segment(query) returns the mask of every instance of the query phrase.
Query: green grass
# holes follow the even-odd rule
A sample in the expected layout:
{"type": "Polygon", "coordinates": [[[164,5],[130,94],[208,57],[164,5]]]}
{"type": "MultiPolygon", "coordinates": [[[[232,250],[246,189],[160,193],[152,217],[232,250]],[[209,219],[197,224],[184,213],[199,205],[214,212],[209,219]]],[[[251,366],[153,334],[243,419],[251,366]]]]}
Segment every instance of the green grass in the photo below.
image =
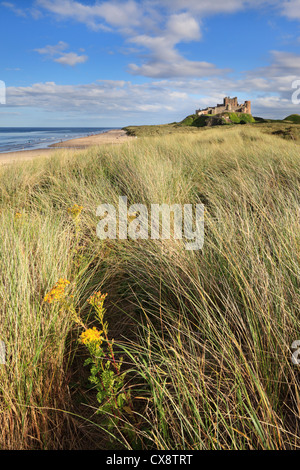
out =
{"type": "Polygon", "coordinates": [[[183,126],[189,126],[193,125],[193,124],[198,117],[199,116],[195,114],[193,115],[187,116],[184,120],[180,122],[180,125],[183,126]]]}
{"type": "Polygon", "coordinates": [[[62,151],[54,157],[1,167],[0,200],[1,241],[0,314],[1,338],[7,345],[7,365],[0,367],[1,412],[0,417],[0,449],[34,449],[127,448],[188,450],[207,449],[298,449],[300,445],[299,428],[299,367],[291,363],[291,344],[300,337],[299,208],[300,168],[298,143],[272,134],[274,127],[269,124],[243,126],[227,126],[204,130],[195,128],[185,133],[174,125],[165,127],[174,133],[139,138],[122,145],[95,148],[72,155],[62,151]],[[76,341],[80,332],[73,324],[69,314],[43,302],[44,295],[61,276],[69,279],[75,292],[74,305],[90,325],[100,326],[89,316],[86,299],[96,288],[108,293],[106,304],[110,335],[123,355],[134,406],[134,415],[124,414],[127,430],[119,424],[120,432],[112,431],[118,442],[107,439],[101,415],[94,417],[97,400],[87,380],[88,371],[83,368],[85,353],[76,341]],[[127,195],[129,203],[206,203],[204,250],[188,253],[179,240],[101,241],[96,237],[96,208],[101,202],[117,205],[119,195],[127,195]],[[83,206],[80,236],[81,255],[75,251],[79,240],[66,210],[75,203],[83,206]],[[24,215],[15,220],[16,211],[24,215]]]}
{"type": "Polygon", "coordinates": [[[294,114],[290,115],[283,120],[285,121],[289,121],[294,123],[295,124],[300,124],[300,115],[298,114],[294,114]]]}
{"type": "Polygon", "coordinates": [[[187,126],[200,127],[204,127],[215,122],[216,125],[229,124],[226,122],[226,118],[230,119],[231,123],[237,124],[244,123],[254,123],[255,119],[251,115],[243,113],[225,112],[217,115],[201,115],[203,116],[193,115],[187,116],[184,120],[179,123],[178,122],[179,126],[187,126]]]}
{"type": "Polygon", "coordinates": [[[255,120],[252,115],[243,113],[225,113],[226,116],[227,114],[229,118],[232,122],[236,124],[240,124],[241,122],[248,123],[254,123],[255,121],[255,120]]]}
{"type": "Polygon", "coordinates": [[[199,116],[195,114],[188,116],[181,121],[168,124],[140,126],[128,126],[123,129],[130,135],[139,137],[154,136],[183,133],[191,133],[196,132],[197,127],[199,129],[212,126],[225,125],[230,123],[236,124],[255,123],[255,119],[251,115],[240,113],[229,113],[225,112],[214,116],[206,115],[199,116]],[[230,118],[228,123],[225,118],[230,118]]]}
{"type": "MultiPolygon", "coordinates": [[[[196,134],[204,131],[208,131],[212,130],[207,125],[207,121],[221,118],[211,118],[204,116],[196,117],[192,114],[180,123],[176,123],[160,125],[140,126],[131,126],[124,128],[129,135],[140,137],[149,137],[185,134],[196,134]]],[[[300,125],[291,123],[291,122],[279,120],[261,120],[259,117],[257,122],[248,122],[247,126],[258,128],[264,133],[277,136],[287,140],[300,141],[300,125]]],[[[225,123],[227,128],[230,125],[223,120],[223,123],[215,127],[224,127],[225,123]]]]}
{"type": "Polygon", "coordinates": [[[292,140],[296,142],[300,142],[300,125],[287,122],[288,121],[281,121],[277,122],[273,120],[272,122],[260,123],[253,124],[253,126],[257,126],[262,132],[271,135],[282,138],[285,140],[292,140]]]}
{"type": "Polygon", "coordinates": [[[205,127],[207,124],[208,120],[215,119],[207,116],[202,115],[204,116],[197,116],[195,120],[193,121],[192,126],[200,128],[205,127]]]}
{"type": "Polygon", "coordinates": [[[151,137],[168,135],[171,134],[180,134],[193,133],[197,132],[197,129],[189,125],[184,125],[182,126],[178,123],[171,123],[173,124],[154,125],[128,126],[124,128],[128,135],[139,137],[144,137],[151,136],[151,137]]]}

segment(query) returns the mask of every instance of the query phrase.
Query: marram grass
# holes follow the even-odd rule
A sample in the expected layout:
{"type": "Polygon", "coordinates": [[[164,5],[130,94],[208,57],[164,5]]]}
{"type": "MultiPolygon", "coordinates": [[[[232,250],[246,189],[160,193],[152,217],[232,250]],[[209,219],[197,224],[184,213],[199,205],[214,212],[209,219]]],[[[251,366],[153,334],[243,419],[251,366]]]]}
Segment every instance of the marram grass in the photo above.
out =
{"type": "Polygon", "coordinates": [[[125,448],[193,450],[210,449],[298,449],[300,444],[299,423],[299,367],[291,362],[291,344],[300,337],[299,305],[300,201],[300,164],[298,143],[263,134],[257,127],[243,126],[161,137],[141,138],[124,145],[94,148],[75,155],[62,151],[53,157],[0,168],[0,255],[1,259],[0,296],[0,339],[6,343],[7,363],[0,367],[0,449],[34,449],[125,448]],[[126,195],[130,203],[205,203],[205,237],[203,251],[187,252],[179,241],[100,241],[96,236],[96,207],[102,203],[118,204],[118,197],[126,195]],[[106,317],[108,332],[117,355],[123,358],[124,385],[133,403],[109,426],[106,413],[94,415],[100,406],[83,364],[88,355],[79,340],[82,330],[73,319],[78,314],[93,332],[101,328],[89,308],[88,298],[100,290],[106,293],[106,317]],[[60,302],[49,303],[44,300],[59,280],[69,281],[58,294],[63,296],[65,287],[74,295],[68,307],[62,308],[60,302]]]}

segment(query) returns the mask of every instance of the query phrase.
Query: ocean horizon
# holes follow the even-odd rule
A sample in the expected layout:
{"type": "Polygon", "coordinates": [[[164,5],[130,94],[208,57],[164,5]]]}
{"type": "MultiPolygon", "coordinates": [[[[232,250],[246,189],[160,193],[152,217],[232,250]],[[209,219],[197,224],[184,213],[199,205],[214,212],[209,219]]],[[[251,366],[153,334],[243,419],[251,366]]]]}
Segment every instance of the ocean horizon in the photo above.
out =
{"type": "Polygon", "coordinates": [[[0,153],[6,153],[26,150],[30,150],[47,148],[53,144],[69,140],[92,135],[99,134],[109,131],[109,130],[120,129],[120,127],[41,127],[0,127],[0,153]]]}

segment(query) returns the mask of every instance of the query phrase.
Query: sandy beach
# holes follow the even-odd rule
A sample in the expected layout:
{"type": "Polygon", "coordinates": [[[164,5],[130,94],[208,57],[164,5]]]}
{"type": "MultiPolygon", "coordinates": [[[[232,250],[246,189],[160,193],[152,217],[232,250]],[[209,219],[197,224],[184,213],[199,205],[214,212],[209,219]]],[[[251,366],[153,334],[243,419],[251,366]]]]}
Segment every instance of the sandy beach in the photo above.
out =
{"type": "Polygon", "coordinates": [[[15,152],[1,153],[0,156],[0,164],[6,164],[18,161],[23,161],[30,160],[37,157],[54,155],[59,149],[68,149],[74,151],[105,144],[119,144],[134,139],[134,137],[128,136],[124,130],[111,130],[104,133],[65,141],[54,144],[44,149],[24,150],[15,152]]]}
{"type": "Polygon", "coordinates": [[[93,135],[81,138],[74,139],[65,141],[59,143],[53,144],[49,147],[54,148],[71,148],[82,149],[94,146],[105,144],[115,144],[124,142],[135,138],[127,135],[125,131],[121,130],[111,130],[101,134],[93,135]]]}

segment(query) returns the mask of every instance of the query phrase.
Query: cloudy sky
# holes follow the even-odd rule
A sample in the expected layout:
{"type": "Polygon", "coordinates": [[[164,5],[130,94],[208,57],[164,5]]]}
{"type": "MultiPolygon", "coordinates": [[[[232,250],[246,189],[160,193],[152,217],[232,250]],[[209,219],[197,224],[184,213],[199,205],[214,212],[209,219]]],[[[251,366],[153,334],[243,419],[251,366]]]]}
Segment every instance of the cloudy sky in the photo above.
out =
{"type": "Polygon", "coordinates": [[[219,103],[224,96],[238,96],[240,101],[248,99],[253,101],[252,111],[255,116],[282,118],[292,113],[300,113],[300,106],[292,103],[293,82],[300,79],[300,0],[126,0],[122,1],[80,0],[0,0],[0,79],[6,83],[6,105],[0,104],[0,126],[88,126],[119,127],[131,124],[151,124],[178,121],[198,108],[219,103]]]}

